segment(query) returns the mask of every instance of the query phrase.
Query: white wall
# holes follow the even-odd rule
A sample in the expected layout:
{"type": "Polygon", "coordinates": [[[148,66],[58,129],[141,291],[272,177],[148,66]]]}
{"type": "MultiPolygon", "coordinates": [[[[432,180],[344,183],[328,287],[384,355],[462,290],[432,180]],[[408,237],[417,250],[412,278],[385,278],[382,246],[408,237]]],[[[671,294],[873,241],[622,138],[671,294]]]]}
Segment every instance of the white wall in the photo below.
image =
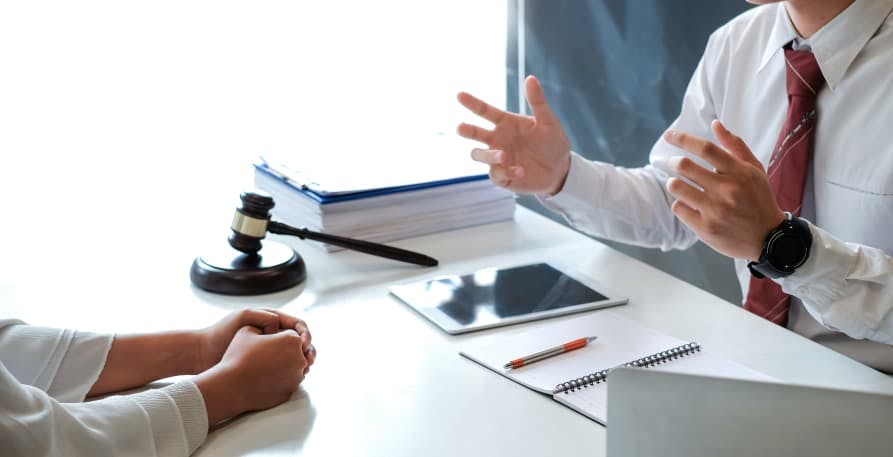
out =
{"type": "Polygon", "coordinates": [[[48,239],[64,243],[104,230],[126,230],[126,225],[96,227],[89,217],[157,225],[160,236],[178,236],[169,219],[174,214],[186,233],[202,233],[199,223],[218,213],[226,226],[239,193],[252,183],[251,162],[260,154],[300,155],[325,153],[338,144],[368,155],[379,149],[411,145],[413,136],[441,131],[451,133],[463,115],[453,95],[461,89],[474,92],[501,106],[505,99],[505,1],[442,1],[191,1],[52,0],[0,2],[0,200],[0,251],[7,260],[0,263],[0,289],[9,275],[29,275],[8,259],[52,255],[51,246],[42,246],[48,239]],[[164,189],[185,186],[192,189],[187,195],[172,194],[164,189]]]}

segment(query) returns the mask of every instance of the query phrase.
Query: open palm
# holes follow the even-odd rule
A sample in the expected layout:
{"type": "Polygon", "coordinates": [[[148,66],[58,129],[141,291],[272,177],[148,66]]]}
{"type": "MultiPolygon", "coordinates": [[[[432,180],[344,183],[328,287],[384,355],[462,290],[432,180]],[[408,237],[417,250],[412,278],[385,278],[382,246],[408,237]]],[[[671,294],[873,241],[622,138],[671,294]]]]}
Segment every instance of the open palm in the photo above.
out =
{"type": "Polygon", "coordinates": [[[465,123],[459,124],[458,131],[460,136],[486,144],[489,149],[473,149],[472,159],[489,165],[491,179],[497,184],[515,192],[556,194],[561,189],[568,171],[570,160],[570,146],[559,122],[548,107],[543,91],[535,77],[531,76],[525,80],[526,95],[534,116],[525,116],[498,109],[465,92],[458,93],[458,100],[465,107],[482,118],[495,124],[491,130],[465,123]]]}

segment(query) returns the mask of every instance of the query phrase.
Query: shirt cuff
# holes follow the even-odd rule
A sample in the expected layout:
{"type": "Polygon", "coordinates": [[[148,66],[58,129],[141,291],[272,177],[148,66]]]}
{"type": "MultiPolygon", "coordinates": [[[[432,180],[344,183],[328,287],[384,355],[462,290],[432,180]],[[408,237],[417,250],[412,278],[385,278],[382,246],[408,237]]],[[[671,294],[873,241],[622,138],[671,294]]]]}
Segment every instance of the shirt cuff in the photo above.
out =
{"type": "Polygon", "coordinates": [[[536,198],[547,208],[560,214],[572,224],[576,224],[573,215],[578,208],[590,208],[593,195],[602,194],[601,185],[606,181],[599,178],[598,169],[601,165],[610,168],[615,168],[611,165],[590,161],[571,151],[571,159],[567,177],[561,190],[554,195],[550,196],[546,194],[536,194],[536,198]]]}
{"type": "Polygon", "coordinates": [[[848,313],[843,307],[831,307],[835,302],[839,300],[846,286],[846,280],[857,259],[855,248],[837,239],[809,222],[813,240],[808,260],[792,274],[776,280],[781,286],[785,293],[798,297],[813,317],[824,326],[832,330],[839,330],[832,323],[847,321],[853,317],[834,314],[848,313]]]}

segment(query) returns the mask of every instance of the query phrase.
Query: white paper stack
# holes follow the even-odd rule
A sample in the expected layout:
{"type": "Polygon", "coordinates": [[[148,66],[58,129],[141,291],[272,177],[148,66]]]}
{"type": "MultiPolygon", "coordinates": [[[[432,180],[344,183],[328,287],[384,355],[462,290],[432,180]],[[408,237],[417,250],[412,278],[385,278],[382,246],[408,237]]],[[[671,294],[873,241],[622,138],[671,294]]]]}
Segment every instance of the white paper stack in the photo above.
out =
{"type": "MultiPolygon", "coordinates": [[[[290,225],[331,234],[381,243],[417,236],[511,219],[515,208],[514,194],[493,184],[488,177],[486,167],[470,160],[467,151],[445,150],[450,143],[441,141],[421,152],[360,157],[330,154],[324,159],[304,160],[302,167],[282,160],[267,160],[255,164],[255,186],[273,196],[275,203],[272,213],[273,218],[290,225]]],[[[330,252],[341,248],[324,245],[330,252]]]]}

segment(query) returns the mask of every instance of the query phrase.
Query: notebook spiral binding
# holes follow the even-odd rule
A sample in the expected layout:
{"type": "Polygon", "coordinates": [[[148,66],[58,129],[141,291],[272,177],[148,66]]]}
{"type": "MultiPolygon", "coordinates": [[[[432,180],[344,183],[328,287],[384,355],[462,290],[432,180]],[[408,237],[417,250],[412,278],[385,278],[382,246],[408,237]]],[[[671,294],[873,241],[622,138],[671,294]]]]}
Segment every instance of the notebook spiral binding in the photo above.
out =
{"type": "MultiPolygon", "coordinates": [[[[668,350],[659,352],[621,365],[622,366],[645,367],[650,367],[692,354],[701,350],[701,346],[697,343],[691,342],[668,350]]],[[[552,393],[565,393],[604,382],[608,378],[609,369],[605,369],[582,377],[558,384],[552,393]]]]}

